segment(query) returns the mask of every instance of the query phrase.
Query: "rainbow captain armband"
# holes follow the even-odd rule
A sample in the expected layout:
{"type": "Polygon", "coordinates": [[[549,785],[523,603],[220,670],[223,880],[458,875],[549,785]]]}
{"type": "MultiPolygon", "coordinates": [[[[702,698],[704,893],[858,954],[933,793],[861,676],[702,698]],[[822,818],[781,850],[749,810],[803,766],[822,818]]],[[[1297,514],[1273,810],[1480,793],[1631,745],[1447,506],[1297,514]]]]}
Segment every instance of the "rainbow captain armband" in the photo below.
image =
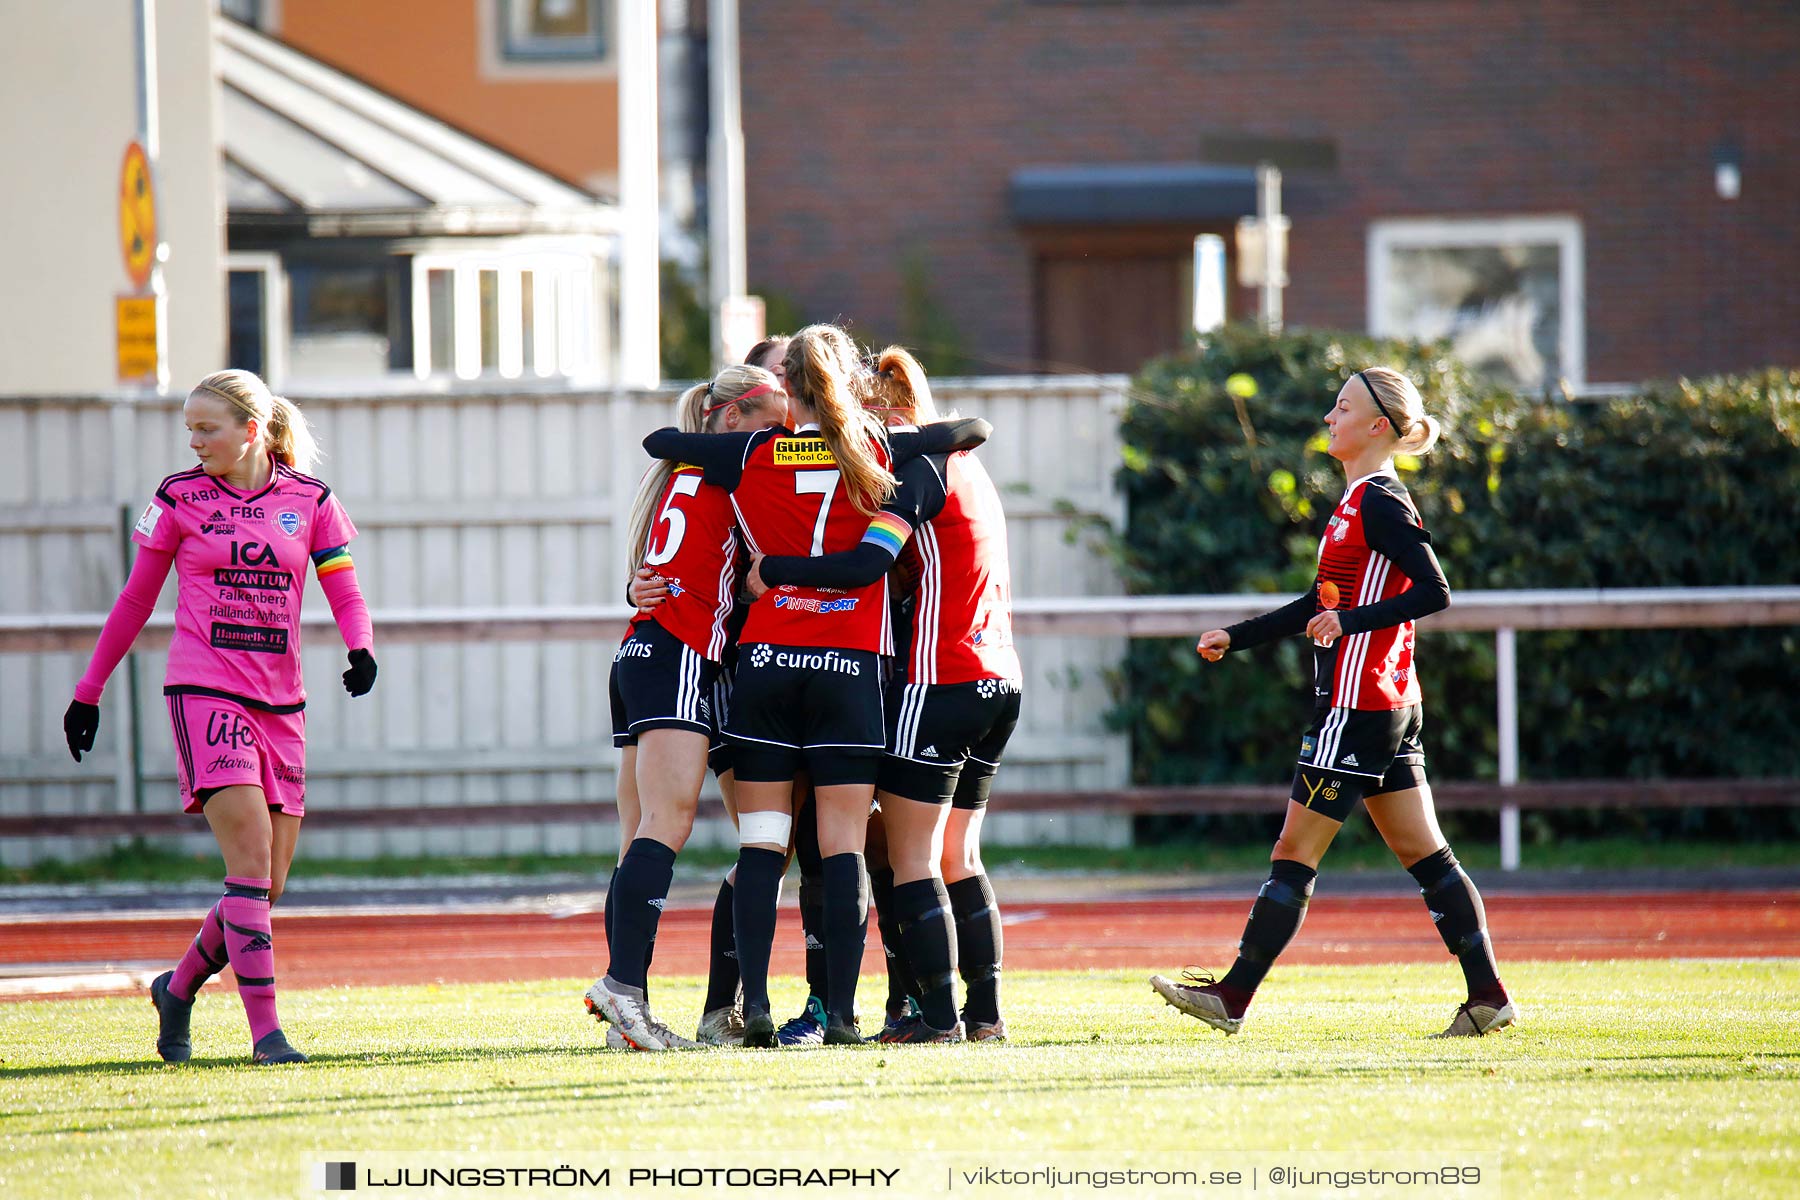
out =
{"type": "Polygon", "coordinates": [[[314,563],[316,575],[322,579],[331,574],[353,568],[353,563],[347,545],[318,550],[312,553],[311,557],[314,563]]]}
{"type": "Polygon", "coordinates": [[[876,545],[896,558],[912,532],[912,527],[905,519],[896,514],[884,511],[876,514],[862,538],[862,542],[876,545]]]}

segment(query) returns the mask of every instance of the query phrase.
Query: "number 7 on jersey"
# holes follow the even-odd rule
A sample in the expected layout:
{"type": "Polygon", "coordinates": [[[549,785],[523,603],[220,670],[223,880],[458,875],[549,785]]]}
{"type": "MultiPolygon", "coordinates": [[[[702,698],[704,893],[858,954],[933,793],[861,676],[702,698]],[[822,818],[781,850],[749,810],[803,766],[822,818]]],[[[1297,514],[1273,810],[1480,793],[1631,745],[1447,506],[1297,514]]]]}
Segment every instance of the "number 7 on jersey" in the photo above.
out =
{"type": "Polygon", "coordinates": [[[824,553],[823,543],[829,511],[840,479],[840,471],[836,469],[828,470],[800,471],[794,475],[796,493],[802,495],[816,494],[822,497],[815,525],[810,555],[817,557],[824,553]]]}

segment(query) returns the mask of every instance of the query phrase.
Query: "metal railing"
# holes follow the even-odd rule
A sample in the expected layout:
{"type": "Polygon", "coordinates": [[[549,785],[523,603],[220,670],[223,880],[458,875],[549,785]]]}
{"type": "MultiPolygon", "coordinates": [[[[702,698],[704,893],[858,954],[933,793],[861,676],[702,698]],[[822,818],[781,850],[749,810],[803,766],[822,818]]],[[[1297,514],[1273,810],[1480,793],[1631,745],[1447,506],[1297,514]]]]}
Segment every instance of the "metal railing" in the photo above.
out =
{"type": "MultiPolygon", "coordinates": [[[[1593,630],[1800,625],[1800,586],[1654,589],[1585,589],[1457,592],[1452,607],[1421,622],[1419,632],[1483,631],[1495,634],[1499,784],[1503,790],[1519,783],[1516,634],[1520,630],[1593,630]]],[[[1013,626],[1019,635],[1075,636],[1188,637],[1269,610],[1281,597],[1258,595],[1045,598],[1016,600],[1013,626]]],[[[388,610],[373,614],[379,641],[393,643],[558,641],[621,638],[631,610],[621,606],[388,610]]],[[[94,646],[105,614],[0,616],[0,652],[83,652],[94,646]]],[[[1501,859],[1506,871],[1519,866],[1519,806],[1501,805],[1501,859]]],[[[167,644],[172,617],[155,616],[137,641],[137,650],[155,649],[167,644]]],[[[330,614],[314,611],[303,620],[307,628],[330,629],[330,614]]]]}

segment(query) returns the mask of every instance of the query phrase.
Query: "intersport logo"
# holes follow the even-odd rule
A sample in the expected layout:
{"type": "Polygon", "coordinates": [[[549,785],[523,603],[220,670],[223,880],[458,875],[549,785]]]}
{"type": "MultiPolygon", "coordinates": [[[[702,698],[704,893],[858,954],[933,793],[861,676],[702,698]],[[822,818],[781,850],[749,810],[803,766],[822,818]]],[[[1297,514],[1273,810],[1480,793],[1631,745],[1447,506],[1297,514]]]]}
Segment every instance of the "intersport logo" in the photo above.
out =
{"type": "Polygon", "coordinates": [[[834,600],[822,600],[812,597],[777,594],[774,603],[776,608],[794,610],[816,614],[826,614],[853,611],[859,603],[859,598],[845,598],[834,600]]]}

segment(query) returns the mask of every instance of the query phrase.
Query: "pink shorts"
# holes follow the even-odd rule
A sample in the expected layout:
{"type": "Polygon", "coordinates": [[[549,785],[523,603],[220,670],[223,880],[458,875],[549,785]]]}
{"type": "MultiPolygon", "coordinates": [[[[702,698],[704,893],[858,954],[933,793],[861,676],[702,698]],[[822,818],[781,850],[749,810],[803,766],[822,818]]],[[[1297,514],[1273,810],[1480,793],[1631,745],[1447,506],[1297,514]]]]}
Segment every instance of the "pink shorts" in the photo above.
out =
{"type": "Polygon", "coordinates": [[[218,695],[184,692],[166,695],[178,759],[178,774],[185,813],[200,813],[212,790],[243,785],[262,787],[268,807],[295,817],[304,816],[305,778],[305,711],[277,712],[251,707],[237,700],[218,695]]]}

